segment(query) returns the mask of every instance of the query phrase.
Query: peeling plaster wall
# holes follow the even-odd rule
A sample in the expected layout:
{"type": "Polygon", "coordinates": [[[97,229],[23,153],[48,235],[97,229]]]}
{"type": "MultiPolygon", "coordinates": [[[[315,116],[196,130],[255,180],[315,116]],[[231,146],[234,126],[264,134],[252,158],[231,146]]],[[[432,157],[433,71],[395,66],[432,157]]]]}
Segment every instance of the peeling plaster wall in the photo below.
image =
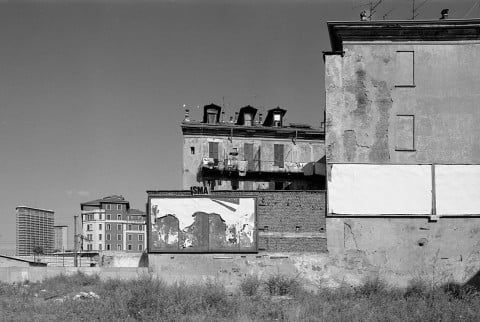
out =
{"type": "Polygon", "coordinates": [[[328,237],[327,242],[330,255],[335,257],[342,256],[354,256],[360,261],[378,269],[380,275],[413,279],[418,278],[430,281],[434,278],[436,283],[445,283],[451,281],[466,282],[477,274],[480,270],[480,218],[442,218],[437,222],[429,222],[427,218],[360,218],[327,218],[327,225],[328,237]]]}
{"type": "Polygon", "coordinates": [[[480,110],[477,105],[480,95],[480,84],[478,80],[480,44],[475,42],[449,43],[425,43],[399,43],[377,44],[371,43],[353,44],[344,44],[345,56],[329,55],[325,56],[326,70],[326,146],[328,163],[350,162],[369,163],[480,163],[480,126],[480,110]],[[415,124],[414,135],[415,144],[414,151],[395,151],[396,130],[395,123],[396,115],[413,115],[415,124]],[[397,87],[395,77],[397,68],[403,68],[397,64],[396,51],[414,51],[414,87],[397,87]]]}

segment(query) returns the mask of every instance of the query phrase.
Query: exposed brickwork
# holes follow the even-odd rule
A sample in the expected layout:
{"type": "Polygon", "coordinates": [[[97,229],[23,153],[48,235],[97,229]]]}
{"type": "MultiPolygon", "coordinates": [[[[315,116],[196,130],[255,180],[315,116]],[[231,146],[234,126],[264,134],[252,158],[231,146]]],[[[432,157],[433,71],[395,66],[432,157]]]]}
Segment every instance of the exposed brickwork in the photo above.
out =
{"type": "MultiPolygon", "coordinates": [[[[326,239],[318,234],[325,233],[325,191],[260,191],[211,191],[212,196],[236,197],[247,196],[252,196],[257,198],[257,227],[259,231],[258,246],[259,252],[326,252],[326,239]],[[271,234],[268,236],[261,236],[265,233],[271,234]]],[[[190,191],[150,191],[148,195],[158,197],[181,196],[190,196],[190,191]]]]}

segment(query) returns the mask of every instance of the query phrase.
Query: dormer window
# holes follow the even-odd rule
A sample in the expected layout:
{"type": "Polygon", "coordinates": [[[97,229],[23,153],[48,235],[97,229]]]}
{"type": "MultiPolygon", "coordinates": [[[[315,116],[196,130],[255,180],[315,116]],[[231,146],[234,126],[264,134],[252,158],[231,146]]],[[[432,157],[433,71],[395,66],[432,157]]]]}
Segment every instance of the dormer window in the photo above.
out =
{"type": "Polygon", "coordinates": [[[204,110],[203,123],[211,124],[215,124],[219,123],[219,120],[221,111],[221,107],[214,104],[212,104],[204,106],[204,110]]]}
{"type": "Polygon", "coordinates": [[[247,126],[251,126],[252,124],[252,114],[248,113],[247,112],[244,116],[244,125],[247,126]]]}
{"type": "Polygon", "coordinates": [[[239,112],[238,119],[236,123],[238,125],[248,126],[252,126],[253,125],[253,121],[255,117],[257,110],[257,109],[249,105],[248,106],[242,107],[239,112]]]}
{"type": "Polygon", "coordinates": [[[275,113],[273,116],[273,126],[278,127],[282,125],[281,122],[281,120],[282,118],[280,113],[275,113]]]}

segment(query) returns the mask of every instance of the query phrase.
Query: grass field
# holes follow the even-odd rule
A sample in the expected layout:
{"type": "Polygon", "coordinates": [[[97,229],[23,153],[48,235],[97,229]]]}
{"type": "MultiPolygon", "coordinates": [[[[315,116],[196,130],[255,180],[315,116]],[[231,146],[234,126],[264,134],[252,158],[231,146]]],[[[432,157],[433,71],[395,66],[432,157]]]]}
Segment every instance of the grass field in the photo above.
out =
{"type": "Polygon", "coordinates": [[[480,296],[473,290],[454,287],[432,288],[419,282],[404,290],[392,289],[379,280],[367,281],[363,286],[355,288],[343,287],[335,290],[321,289],[314,293],[306,292],[298,279],[279,275],[262,280],[254,276],[246,277],[237,292],[229,293],[221,286],[213,282],[208,282],[201,285],[187,285],[183,284],[167,285],[161,281],[148,278],[130,281],[114,280],[102,281],[98,277],[79,274],[71,276],[60,276],[46,280],[40,283],[0,284],[0,321],[16,320],[25,321],[133,321],[137,320],[154,321],[480,321],[480,296]]]}

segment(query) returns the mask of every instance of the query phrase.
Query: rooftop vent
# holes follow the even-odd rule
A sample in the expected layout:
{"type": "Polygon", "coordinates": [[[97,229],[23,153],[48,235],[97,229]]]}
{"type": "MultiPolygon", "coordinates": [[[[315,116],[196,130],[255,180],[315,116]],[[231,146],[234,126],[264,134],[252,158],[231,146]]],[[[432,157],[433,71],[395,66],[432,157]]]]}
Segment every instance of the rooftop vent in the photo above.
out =
{"type": "Polygon", "coordinates": [[[448,19],[449,9],[443,9],[441,12],[441,18],[439,19],[448,19]]]}
{"type": "Polygon", "coordinates": [[[368,11],[364,10],[360,13],[360,21],[367,21],[367,12],[368,11]]]}

